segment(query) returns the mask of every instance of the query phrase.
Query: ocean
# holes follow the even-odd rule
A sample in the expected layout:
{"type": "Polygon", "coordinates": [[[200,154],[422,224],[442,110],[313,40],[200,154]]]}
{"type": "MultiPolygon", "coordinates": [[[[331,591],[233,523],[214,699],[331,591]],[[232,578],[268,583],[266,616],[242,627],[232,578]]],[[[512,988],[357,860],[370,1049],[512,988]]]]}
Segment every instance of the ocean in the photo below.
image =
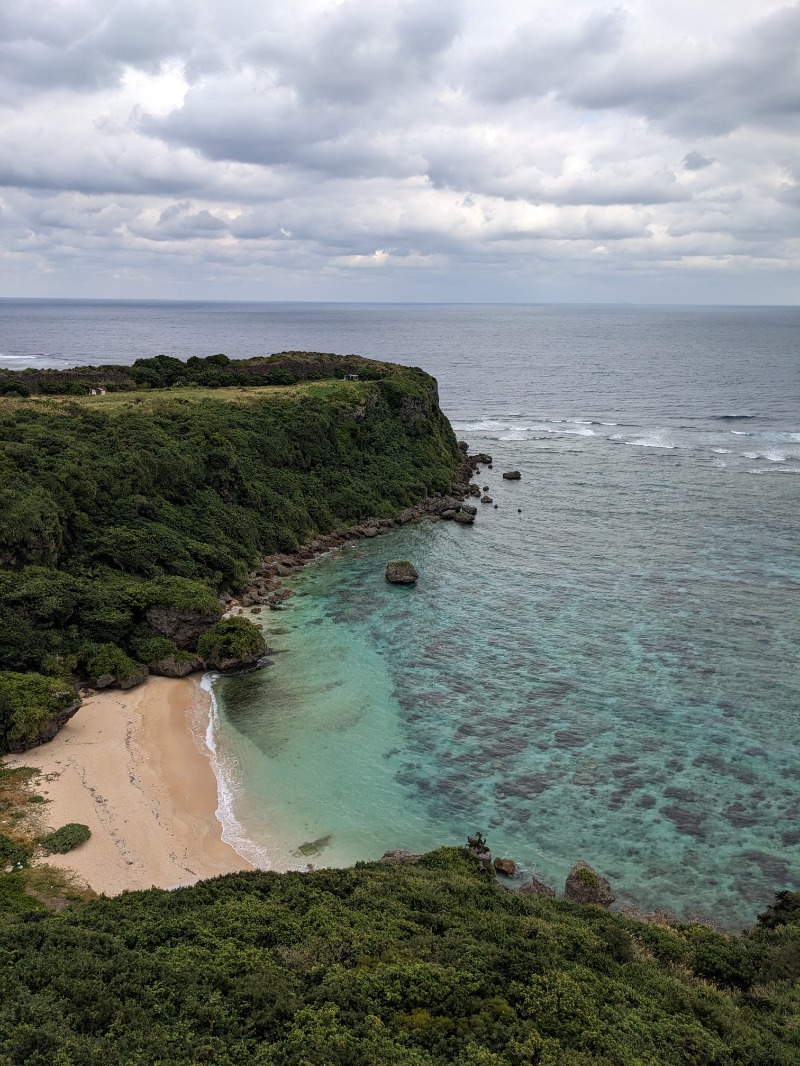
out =
{"type": "Polygon", "coordinates": [[[461,440],[495,458],[477,479],[498,506],[481,505],[474,527],[425,522],[351,545],[286,582],[296,592],[285,611],[261,613],[272,664],[253,673],[209,680],[216,698],[212,720],[196,725],[215,753],[225,838],[259,865],[336,865],[377,858],[389,847],[423,851],[483,830],[492,849],[560,890],[570,865],[582,857],[611,880],[619,902],[710,919],[731,930],[751,922],[779,888],[797,887],[800,876],[800,556],[797,539],[800,460],[800,308],[259,304],[0,300],[0,366],[62,366],[131,360],[161,352],[182,357],[223,352],[234,358],[288,350],[351,352],[423,367],[439,379],[441,404],[461,440]],[[414,589],[388,586],[382,574],[390,558],[411,558],[421,575],[414,589]],[[502,470],[519,469],[520,482],[503,481],[502,470]]]}

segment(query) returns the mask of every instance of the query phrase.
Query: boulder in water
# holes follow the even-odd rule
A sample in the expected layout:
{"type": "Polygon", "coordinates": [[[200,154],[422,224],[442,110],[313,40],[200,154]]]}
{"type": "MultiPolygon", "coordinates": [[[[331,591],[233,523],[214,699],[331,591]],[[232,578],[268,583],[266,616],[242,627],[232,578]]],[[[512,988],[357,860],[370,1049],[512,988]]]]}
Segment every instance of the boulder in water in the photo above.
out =
{"type": "Polygon", "coordinates": [[[595,904],[608,908],[615,899],[609,881],[597,874],[590,865],[583,860],[579,860],[570,871],[566,881],[564,895],[566,900],[586,904],[595,904]]]}
{"type": "Polygon", "coordinates": [[[513,877],[516,872],[516,864],[512,859],[496,857],[493,863],[495,871],[507,877],[513,877]]]}
{"type": "Polygon", "coordinates": [[[394,584],[413,584],[417,581],[419,576],[417,571],[413,565],[407,561],[402,560],[400,561],[390,561],[386,567],[385,576],[387,581],[394,584]]]}
{"type": "Polygon", "coordinates": [[[517,470],[512,471],[507,471],[502,473],[503,479],[508,480],[521,480],[521,473],[517,470]]]}

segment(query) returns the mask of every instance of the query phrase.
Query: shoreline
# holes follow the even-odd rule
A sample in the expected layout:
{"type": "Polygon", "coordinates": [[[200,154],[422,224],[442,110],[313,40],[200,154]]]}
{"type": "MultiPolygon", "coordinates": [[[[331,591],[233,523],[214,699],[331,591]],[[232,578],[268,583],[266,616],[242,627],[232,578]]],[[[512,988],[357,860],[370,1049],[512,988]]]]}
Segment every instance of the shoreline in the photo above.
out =
{"type": "Polygon", "coordinates": [[[86,823],[93,834],[88,842],[68,854],[44,857],[46,863],[73,872],[99,894],[115,895],[127,890],[179,887],[226,873],[251,870],[255,867],[222,840],[222,826],[217,816],[218,782],[209,756],[199,749],[191,723],[192,712],[210,712],[210,695],[195,678],[175,679],[152,677],[134,690],[111,690],[91,696],[51,742],[5,759],[6,767],[32,767],[40,772],[37,789],[49,801],[42,809],[42,821],[54,829],[68,822],[86,823]]]}

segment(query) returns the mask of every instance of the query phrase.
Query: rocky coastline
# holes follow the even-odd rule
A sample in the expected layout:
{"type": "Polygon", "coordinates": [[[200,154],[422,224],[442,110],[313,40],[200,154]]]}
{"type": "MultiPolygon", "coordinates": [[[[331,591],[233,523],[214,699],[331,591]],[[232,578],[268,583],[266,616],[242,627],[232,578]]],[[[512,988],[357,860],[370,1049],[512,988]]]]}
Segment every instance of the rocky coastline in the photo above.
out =
{"type": "Polygon", "coordinates": [[[491,469],[492,457],[484,452],[469,456],[467,443],[460,440],[461,462],[448,492],[433,495],[389,518],[365,518],[352,527],[321,535],[292,551],[276,553],[262,557],[258,565],[249,573],[239,594],[222,594],[220,603],[226,615],[241,615],[248,609],[257,615],[265,605],[270,610],[281,610],[285,600],[292,596],[292,590],[282,587],[282,580],[292,576],[323,555],[343,548],[354,541],[374,538],[395,528],[426,519],[432,521],[450,520],[459,524],[470,525],[474,523],[478,508],[464,501],[481,495],[481,489],[472,479],[483,465],[491,469]]]}

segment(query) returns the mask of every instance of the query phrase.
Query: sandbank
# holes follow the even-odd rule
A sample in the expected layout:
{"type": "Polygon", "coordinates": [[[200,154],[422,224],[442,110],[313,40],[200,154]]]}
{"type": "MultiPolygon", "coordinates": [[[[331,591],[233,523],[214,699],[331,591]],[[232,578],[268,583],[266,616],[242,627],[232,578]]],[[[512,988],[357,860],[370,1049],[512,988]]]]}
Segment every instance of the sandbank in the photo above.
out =
{"type": "Polygon", "coordinates": [[[51,742],[6,760],[6,766],[32,766],[42,773],[36,788],[49,801],[41,813],[48,827],[56,828],[68,822],[84,823],[91,829],[91,839],[70,854],[47,858],[50,864],[73,870],[97,892],[113,895],[126,890],[175,887],[229,872],[254,868],[221,838],[221,826],[217,818],[217,782],[208,756],[201,751],[190,729],[192,716],[207,713],[210,697],[194,679],[152,678],[134,690],[102,692],[86,699],[80,709],[51,742]]]}

